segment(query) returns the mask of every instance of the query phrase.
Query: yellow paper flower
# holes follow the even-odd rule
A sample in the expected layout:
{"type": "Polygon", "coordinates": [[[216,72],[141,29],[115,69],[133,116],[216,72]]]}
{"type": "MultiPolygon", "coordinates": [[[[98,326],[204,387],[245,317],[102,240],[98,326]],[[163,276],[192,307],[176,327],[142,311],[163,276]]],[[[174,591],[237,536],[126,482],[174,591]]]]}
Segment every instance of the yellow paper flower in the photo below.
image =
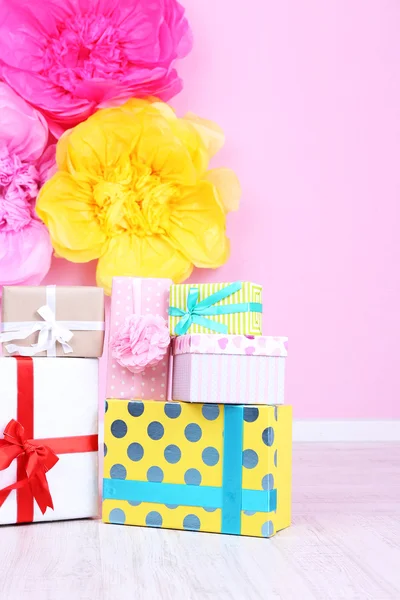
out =
{"type": "Polygon", "coordinates": [[[110,294],[112,276],[167,277],[181,283],[191,274],[193,267],[214,268],[222,265],[229,257],[229,243],[225,231],[226,212],[237,209],[241,191],[235,174],[229,169],[208,170],[209,159],[223,146],[224,135],[216,125],[190,114],[180,120],[167,104],[158,101],[133,99],[120,107],[101,110],[62,136],[57,147],[58,171],[42,188],[36,207],[37,213],[47,226],[57,255],[74,262],[86,262],[98,258],[97,281],[110,294]]]}

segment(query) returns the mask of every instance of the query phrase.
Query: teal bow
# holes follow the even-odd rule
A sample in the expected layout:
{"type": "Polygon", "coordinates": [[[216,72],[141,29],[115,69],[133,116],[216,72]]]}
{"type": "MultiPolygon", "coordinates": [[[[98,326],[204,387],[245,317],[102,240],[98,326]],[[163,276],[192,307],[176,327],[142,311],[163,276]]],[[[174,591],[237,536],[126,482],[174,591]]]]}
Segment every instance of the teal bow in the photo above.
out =
{"type": "Polygon", "coordinates": [[[243,287],[241,281],[230,284],[199,302],[199,288],[195,287],[190,288],[187,299],[187,310],[185,311],[176,307],[169,307],[169,316],[182,317],[176,325],[174,331],[175,335],[183,335],[188,331],[192,324],[196,324],[219,333],[225,334],[229,331],[227,325],[204,317],[209,316],[251,312],[262,312],[262,304],[253,302],[239,303],[228,305],[215,306],[216,303],[221,301],[238,291],[243,287]]]}

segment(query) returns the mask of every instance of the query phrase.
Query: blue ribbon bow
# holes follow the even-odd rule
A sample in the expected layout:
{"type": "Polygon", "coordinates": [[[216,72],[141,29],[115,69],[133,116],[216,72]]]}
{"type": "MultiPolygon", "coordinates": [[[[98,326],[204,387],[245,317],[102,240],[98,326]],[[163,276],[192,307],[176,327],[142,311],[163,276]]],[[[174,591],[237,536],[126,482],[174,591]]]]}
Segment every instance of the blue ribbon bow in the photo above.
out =
{"type": "Polygon", "coordinates": [[[218,291],[199,302],[199,287],[190,287],[187,299],[187,310],[185,311],[176,307],[169,307],[169,316],[181,317],[174,330],[176,335],[183,335],[188,331],[192,324],[196,324],[216,332],[224,334],[228,333],[228,325],[207,318],[203,315],[210,316],[251,312],[262,312],[262,304],[253,302],[237,303],[229,305],[222,305],[216,306],[214,305],[240,290],[243,284],[239,281],[226,286],[222,289],[218,291]]]}

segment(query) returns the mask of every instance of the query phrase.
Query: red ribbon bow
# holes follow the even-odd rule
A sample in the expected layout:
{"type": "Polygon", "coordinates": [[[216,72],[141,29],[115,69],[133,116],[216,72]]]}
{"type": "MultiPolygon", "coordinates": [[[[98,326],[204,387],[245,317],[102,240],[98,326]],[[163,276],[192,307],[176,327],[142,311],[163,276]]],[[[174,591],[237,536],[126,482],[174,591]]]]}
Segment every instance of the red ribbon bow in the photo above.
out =
{"type": "Polygon", "coordinates": [[[40,509],[43,514],[46,512],[47,508],[53,509],[53,503],[46,476],[46,474],[59,460],[57,456],[52,449],[38,441],[26,439],[24,427],[17,420],[11,420],[6,427],[4,431],[4,439],[0,439],[0,471],[7,469],[14,460],[20,457],[23,459],[23,467],[26,477],[20,478],[13,484],[1,490],[0,491],[0,507],[4,503],[11,491],[28,486],[40,509]]]}

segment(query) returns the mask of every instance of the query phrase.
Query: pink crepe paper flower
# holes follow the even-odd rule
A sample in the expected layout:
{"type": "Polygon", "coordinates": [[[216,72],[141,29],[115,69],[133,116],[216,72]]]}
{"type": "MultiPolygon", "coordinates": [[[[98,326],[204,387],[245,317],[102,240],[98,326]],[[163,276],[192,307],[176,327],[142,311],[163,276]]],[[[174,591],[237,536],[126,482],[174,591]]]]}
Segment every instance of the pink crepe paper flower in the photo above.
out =
{"type": "Polygon", "coordinates": [[[182,7],[176,0],[43,0],[36,2],[29,0],[0,0],[0,75],[18,93],[45,115],[54,134],[58,136],[65,130],[84,120],[98,108],[122,103],[131,97],[155,96],[167,101],[181,90],[182,84],[173,65],[175,59],[184,57],[191,49],[191,32],[182,7]]]}
{"type": "Polygon", "coordinates": [[[141,373],[148,367],[156,366],[166,355],[170,342],[170,337],[167,322],[160,315],[131,315],[126,318],[124,324],[116,334],[110,339],[110,345],[113,358],[122,366],[134,373],[141,373]]]}
{"type": "Polygon", "coordinates": [[[40,186],[55,172],[55,147],[51,146],[46,149],[48,138],[48,127],[43,117],[4,83],[0,83],[0,286],[21,284],[38,285],[49,271],[52,253],[52,247],[47,229],[35,214],[35,202],[40,186]]]}

